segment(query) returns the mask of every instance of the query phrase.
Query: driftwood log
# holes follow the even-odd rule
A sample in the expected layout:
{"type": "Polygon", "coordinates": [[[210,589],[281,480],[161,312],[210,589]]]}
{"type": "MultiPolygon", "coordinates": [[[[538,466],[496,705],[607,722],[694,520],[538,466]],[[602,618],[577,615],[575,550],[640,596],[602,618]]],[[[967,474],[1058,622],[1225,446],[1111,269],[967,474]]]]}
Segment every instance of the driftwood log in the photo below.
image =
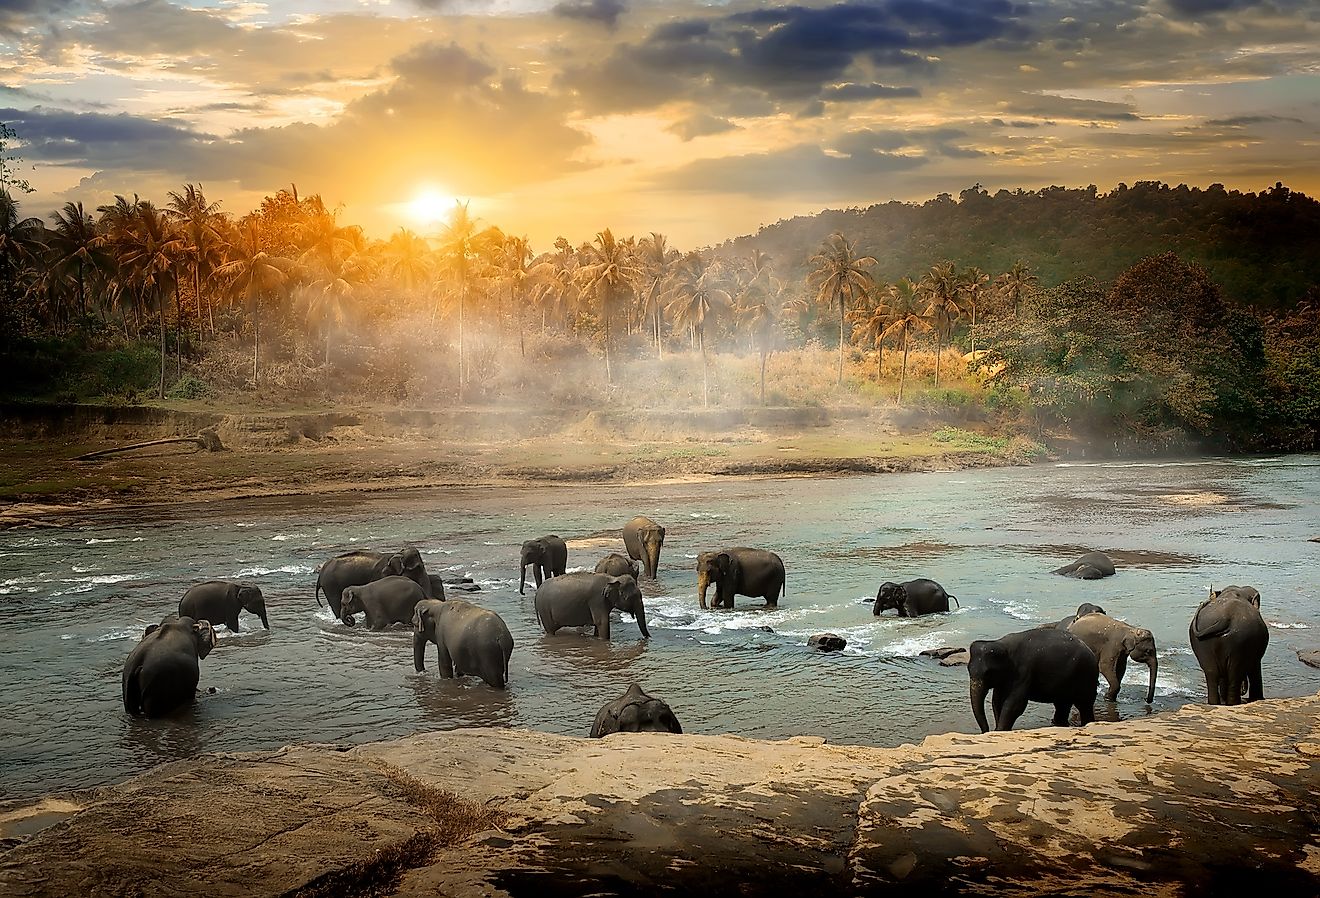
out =
{"type": "Polygon", "coordinates": [[[198,451],[204,450],[212,452],[224,451],[224,447],[215,431],[211,429],[206,429],[193,436],[156,439],[92,452],[75,457],[75,461],[88,461],[97,459],[111,454],[162,445],[186,443],[194,443],[198,451]]]}

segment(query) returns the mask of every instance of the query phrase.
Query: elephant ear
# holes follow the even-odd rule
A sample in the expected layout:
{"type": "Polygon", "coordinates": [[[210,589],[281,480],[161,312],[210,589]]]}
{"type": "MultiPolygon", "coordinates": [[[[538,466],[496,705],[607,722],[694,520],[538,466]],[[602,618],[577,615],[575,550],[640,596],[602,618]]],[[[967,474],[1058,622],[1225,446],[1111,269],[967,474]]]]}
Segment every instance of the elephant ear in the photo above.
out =
{"type": "Polygon", "coordinates": [[[198,659],[205,659],[216,645],[216,634],[210,622],[206,620],[199,620],[194,623],[192,630],[197,646],[198,659]]]}
{"type": "Polygon", "coordinates": [[[590,734],[590,738],[601,738],[606,735],[617,730],[613,716],[611,714],[611,705],[605,705],[600,709],[593,723],[590,734]]]}
{"type": "Polygon", "coordinates": [[[151,624],[146,627],[144,633],[143,639],[149,636],[155,632],[160,628],[160,624],[151,624]]]}
{"type": "Polygon", "coordinates": [[[722,552],[715,556],[714,560],[717,566],[721,571],[730,572],[734,571],[735,563],[733,558],[728,552],[722,552]]]}
{"type": "Polygon", "coordinates": [[[605,585],[602,591],[602,596],[608,608],[617,608],[621,599],[621,582],[619,578],[611,578],[605,585]]]}
{"type": "Polygon", "coordinates": [[[403,576],[406,568],[402,554],[395,554],[387,560],[384,571],[386,575],[399,576],[403,576]]]}

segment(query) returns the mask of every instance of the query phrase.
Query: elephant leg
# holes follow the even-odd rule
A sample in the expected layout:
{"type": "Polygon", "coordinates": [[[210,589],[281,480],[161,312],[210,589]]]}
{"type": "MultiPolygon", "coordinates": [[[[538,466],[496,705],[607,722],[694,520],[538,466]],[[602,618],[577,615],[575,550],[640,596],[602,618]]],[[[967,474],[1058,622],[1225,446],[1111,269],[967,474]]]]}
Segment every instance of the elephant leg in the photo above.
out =
{"type": "Polygon", "coordinates": [[[227,621],[225,621],[225,625],[230,631],[235,633],[239,632],[239,621],[237,613],[227,621]]]}
{"type": "Polygon", "coordinates": [[[1224,694],[1224,703],[1231,706],[1235,706],[1241,703],[1242,684],[1247,677],[1242,665],[1234,659],[1230,659],[1227,668],[1227,676],[1221,679],[1221,683],[1224,694]]]}
{"type": "Polygon", "coordinates": [[[611,637],[610,618],[610,614],[607,608],[603,614],[599,615],[595,621],[595,636],[608,642],[611,637]]]}
{"type": "Polygon", "coordinates": [[[1078,710],[1081,724],[1086,725],[1095,722],[1094,703],[1093,699],[1084,699],[1074,704],[1078,710]]]}
{"type": "Polygon", "coordinates": [[[438,666],[440,674],[443,678],[451,679],[455,677],[455,670],[452,657],[447,648],[443,638],[437,639],[438,655],[438,666]]]}
{"type": "Polygon", "coordinates": [[[1220,698],[1219,683],[1219,676],[1208,670],[1205,673],[1207,693],[1207,703],[1210,705],[1218,705],[1222,703],[1220,698]]]}
{"type": "Polygon", "coordinates": [[[543,582],[543,568],[541,564],[533,564],[533,572],[536,585],[539,589],[543,582]]]}
{"type": "Polygon", "coordinates": [[[772,588],[766,595],[766,606],[772,608],[777,608],[780,594],[782,587],[782,583],[772,588]]]}
{"type": "Polygon", "coordinates": [[[1010,731],[1016,721],[1026,709],[1028,702],[1027,690],[1023,688],[1018,688],[1009,693],[1002,706],[1001,713],[996,715],[996,731],[1010,731]]]}
{"type": "Polygon", "coordinates": [[[1248,687],[1248,701],[1255,701],[1263,699],[1263,680],[1261,663],[1258,659],[1248,672],[1249,689],[1248,687]]]}
{"type": "Polygon", "coordinates": [[[1052,722],[1054,726],[1063,727],[1069,726],[1069,718],[1072,705],[1071,701],[1054,702],[1055,712],[1052,722]]]}
{"type": "Polygon", "coordinates": [[[1122,680],[1125,674],[1127,662],[1127,655],[1119,654],[1114,660],[1113,664],[1104,670],[1104,674],[1109,686],[1104,699],[1109,702],[1116,702],[1120,689],[1122,680]]]}
{"type": "Polygon", "coordinates": [[[1001,717],[1004,704],[1007,694],[1006,690],[997,687],[992,691],[991,700],[992,708],[994,719],[997,725],[1001,717]]]}

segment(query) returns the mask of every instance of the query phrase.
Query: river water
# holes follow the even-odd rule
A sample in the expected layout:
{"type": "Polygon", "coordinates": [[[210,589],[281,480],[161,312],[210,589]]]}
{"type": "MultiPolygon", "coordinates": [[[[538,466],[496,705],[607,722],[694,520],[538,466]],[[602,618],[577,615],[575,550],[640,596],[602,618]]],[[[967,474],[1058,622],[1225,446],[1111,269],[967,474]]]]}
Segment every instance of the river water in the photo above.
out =
{"type": "MultiPolygon", "coordinates": [[[[75,527],[0,533],[0,799],[103,784],[195,752],[269,749],[295,741],[353,743],[463,726],[508,726],[586,736],[597,709],[635,681],[670,702],[687,732],[773,738],[816,733],[834,742],[892,746],[946,731],[974,732],[965,668],[944,668],[918,655],[920,650],[990,638],[1060,618],[1086,600],[1154,632],[1161,651],[1154,714],[1204,699],[1204,684],[1187,643],[1187,622],[1209,585],[1252,585],[1260,589],[1271,638],[1263,669],[1267,698],[1320,691],[1320,672],[1299,664],[1296,648],[1320,648],[1320,544],[1307,541],[1320,534],[1320,455],[1273,458],[1055,465],[942,473],[627,486],[592,485],[449,489],[405,494],[239,501],[107,512],[75,527]],[[411,633],[346,629],[312,599],[318,564],[352,547],[396,547],[408,541],[419,546],[431,573],[474,579],[483,590],[471,598],[501,613],[516,638],[508,691],[437,677],[432,646],[425,675],[412,672],[411,633]],[[618,527],[641,512],[669,527],[658,582],[644,583],[652,640],[643,641],[629,618],[617,623],[609,646],[570,630],[548,639],[537,627],[531,590],[519,597],[517,551],[522,539],[553,531],[569,540],[571,571],[622,547],[618,527]],[[254,581],[266,594],[272,631],[245,613],[239,635],[219,626],[220,644],[204,662],[195,707],[165,721],[134,720],[122,711],[121,665],[146,626],[172,611],[188,583],[210,577],[254,581]],[[734,612],[698,609],[693,561],[700,550],[740,544],[773,548],[788,565],[787,593],[776,611],[743,597],[734,612]],[[961,611],[917,619],[873,618],[866,603],[882,580],[933,577],[961,599],[961,611]],[[1047,571],[1095,547],[1116,554],[1121,571],[1105,581],[1083,582],[1050,575],[1047,571]],[[843,654],[821,654],[805,647],[807,636],[824,630],[848,638],[843,654]]],[[[1096,705],[1101,718],[1142,716],[1146,667],[1131,665],[1116,706],[1096,705]]],[[[1033,704],[1017,728],[1047,725],[1052,708],[1033,704]]]]}

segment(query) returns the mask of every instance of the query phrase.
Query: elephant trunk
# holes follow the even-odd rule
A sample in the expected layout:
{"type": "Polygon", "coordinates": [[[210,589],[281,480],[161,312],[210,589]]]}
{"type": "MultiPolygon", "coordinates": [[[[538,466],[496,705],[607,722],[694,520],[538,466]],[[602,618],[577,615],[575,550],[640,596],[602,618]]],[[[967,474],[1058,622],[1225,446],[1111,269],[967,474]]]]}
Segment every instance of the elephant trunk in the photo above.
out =
{"type": "Polygon", "coordinates": [[[639,627],[642,637],[649,639],[650,635],[646,621],[646,615],[644,607],[639,601],[635,607],[634,616],[639,627]]]}
{"type": "Polygon", "coordinates": [[[646,576],[650,579],[655,579],[658,571],[658,560],[661,546],[658,542],[653,541],[644,546],[646,576]]]}
{"type": "Polygon", "coordinates": [[[420,673],[424,670],[424,660],[425,652],[428,640],[425,634],[417,631],[414,635],[414,644],[413,649],[415,670],[420,673]]]}
{"type": "Polygon", "coordinates": [[[525,594],[526,572],[526,564],[525,562],[520,565],[520,587],[519,591],[521,596],[525,594]]]}
{"type": "Polygon", "coordinates": [[[1158,664],[1156,655],[1152,652],[1147,663],[1150,671],[1148,691],[1146,698],[1146,705],[1152,704],[1155,692],[1158,664]]]}
{"type": "Polygon", "coordinates": [[[986,718],[984,704],[987,690],[983,680],[973,677],[970,681],[970,696],[973,712],[977,723],[982,733],[988,732],[990,728],[986,718]]]}
{"type": "Polygon", "coordinates": [[[710,583],[710,578],[708,572],[702,571],[698,573],[698,588],[700,604],[700,608],[706,608],[707,604],[706,600],[707,590],[710,583]]]}
{"type": "Polygon", "coordinates": [[[343,612],[340,617],[340,619],[347,627],[354,627],[356,622],[354,615],[350,612],[343,612]]]}

